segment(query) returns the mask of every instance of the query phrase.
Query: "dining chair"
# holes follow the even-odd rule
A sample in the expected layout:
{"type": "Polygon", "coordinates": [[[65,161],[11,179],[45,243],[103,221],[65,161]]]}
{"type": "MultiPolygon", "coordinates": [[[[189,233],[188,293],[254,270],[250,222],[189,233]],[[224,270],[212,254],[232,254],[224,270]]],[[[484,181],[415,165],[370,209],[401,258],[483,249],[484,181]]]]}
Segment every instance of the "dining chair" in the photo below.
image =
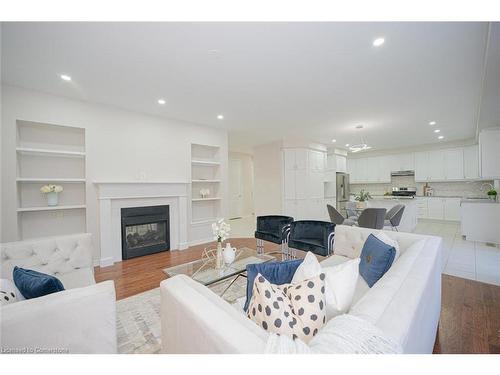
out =
{"type": "Polygon", "coordinates": [[[345,206],[347,215],[347,219],[356,220],[357,220],[359,216],[357,211],[357,202],[353,202],[349,201],[350,202],[346,202],[345,206]]]}
{"type": "Polygon", "coordinates": [[[375,229],[383,229],[385,220],[386,210],[385,208],[365,208],[361,213],[357,221],[357,225],[360,227],[375,229]]]}
{"type": "Polygon", "coordinates": [[[394,230],[398,231],[398,225],[399,227],[404,212],[405,206],[401,204],[398,204],[391,208],[387,213],[385,217],[384,226],[391,226],[391,229],[394,230]]]}
{"type": "Polygon", "coordinates": [[[354,225],[355,221],[351,219],[347,219],[343,217],[343,216],[336,208],[329,204],[327,204],[327,208],[330,218],[331,222],[337,225],[350,225],[350,226],[354,225]]]}

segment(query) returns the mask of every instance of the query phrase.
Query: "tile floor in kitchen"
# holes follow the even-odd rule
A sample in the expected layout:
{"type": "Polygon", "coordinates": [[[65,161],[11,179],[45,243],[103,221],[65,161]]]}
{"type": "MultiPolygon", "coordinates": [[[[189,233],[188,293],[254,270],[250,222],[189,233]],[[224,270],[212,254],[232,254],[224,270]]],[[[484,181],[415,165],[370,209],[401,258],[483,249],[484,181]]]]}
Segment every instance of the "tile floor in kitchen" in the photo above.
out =
{"type": "MultiPolygon", "coordinates": [[[[464,240],[460,233],[460,223],[456,222],[444,221],[420,220],[414,233],[433,235],[439,236],[443,238],[443,273],[455,276],[479,281],[491,284],[500,285],[500,248],[494,246],[490,246],[484,243],[464,240]]],[[[255,216],[247,216],[242,218],[228,221],[232,226],[231,237],[253,237],[255,229],[255,216]]]]}

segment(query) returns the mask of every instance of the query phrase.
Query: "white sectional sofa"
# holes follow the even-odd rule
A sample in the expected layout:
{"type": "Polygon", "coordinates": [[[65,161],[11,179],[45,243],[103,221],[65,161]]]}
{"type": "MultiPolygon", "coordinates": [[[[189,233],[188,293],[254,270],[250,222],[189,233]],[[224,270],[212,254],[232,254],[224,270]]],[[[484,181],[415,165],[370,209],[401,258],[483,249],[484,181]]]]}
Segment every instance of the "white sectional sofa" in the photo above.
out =
{"type": "MultiPolygon", "coordinates": [[[[437,237],[418,235],[409,233],[387,231],[386,234],[398,242],[401,254],[386,274],[370,289],[364,282],[358,282],[355,299],[349,313],[365,320],[381,329],[383,333],[400,344],[404,353],[432,353],[439,320],[441,304],[441,239],[437,237]],[[412,246],[422,239],[422,246],[412,246]]],[[[265,351],[268,334],[242,313],[219,297],[206,287],[185,276],[181,275],[162,281],[161,287],[162,351],[166,353],[261,353],[265,351]]],[[[336,227],[335,235],[334,254],[322,262],[323,265],[339,264],[350,258],[359,257],[363,244],[370,233],[379,232],[375,230],[340,225],[336,227]]]]}
{"type": "Polygon", "coordinates": [[[35,352],[54,351],[74,353],[117,353],[115,289],[113,280],[96,284],[94,279],[92,257],[92,234],[80,234],[0,244],[0,278],[12,280],[12,271],[15,266],[29,269],[56,276],[67,290],[33,299],[20,301],[0,307],[0,347],[6,352],[35,352]]]}

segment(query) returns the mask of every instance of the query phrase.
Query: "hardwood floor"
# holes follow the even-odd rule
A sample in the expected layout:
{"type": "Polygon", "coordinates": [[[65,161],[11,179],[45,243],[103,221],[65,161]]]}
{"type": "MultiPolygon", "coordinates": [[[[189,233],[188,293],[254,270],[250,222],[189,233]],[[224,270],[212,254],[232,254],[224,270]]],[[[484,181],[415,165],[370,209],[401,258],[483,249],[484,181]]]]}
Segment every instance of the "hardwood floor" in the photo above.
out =
{"type": "MultiPolygon", "coordinates": [[[[440,324],[434,349],[434,353],[495,353],[500,354],[500,287],[475,281],[447,275],[442,275],[442,307],[440,324]]],[[[167,267],[198,259],[206,244],[191,247],[183,251],[170,251],[120,262],[110,267],[101,268],[95,267],[95,277],[97,282],[108,280],[114,280],[118,300],[158,287],[161,281],[168,277],[161,271],[167,267]]],[[[244,246],[255,248],[255,240],[251,238],[231,239],[232,245],[238,247],[244,246]]],[[[266,251],[278,250],[280,246],[266,243],[266,251]]]]}

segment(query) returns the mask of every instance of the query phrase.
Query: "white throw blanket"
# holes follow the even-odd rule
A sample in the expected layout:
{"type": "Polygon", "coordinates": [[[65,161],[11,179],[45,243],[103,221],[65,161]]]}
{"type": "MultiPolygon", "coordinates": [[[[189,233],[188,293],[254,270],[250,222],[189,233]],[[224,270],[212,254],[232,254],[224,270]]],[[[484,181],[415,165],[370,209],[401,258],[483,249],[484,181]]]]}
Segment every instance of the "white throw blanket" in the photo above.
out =
{"type": "Polygon", "coordinates": [[[352,315],[342,315],[331,319],[309,343],[308,345],[299,340],[294,340],[288,336],[279,336],[275,334],[271,334],[268,339],[266,347],[266,353],[271,354],[395,354],[402,353],[402,348],[400,344],[387,337],[379,328],[368,322],[352,315]]]}

